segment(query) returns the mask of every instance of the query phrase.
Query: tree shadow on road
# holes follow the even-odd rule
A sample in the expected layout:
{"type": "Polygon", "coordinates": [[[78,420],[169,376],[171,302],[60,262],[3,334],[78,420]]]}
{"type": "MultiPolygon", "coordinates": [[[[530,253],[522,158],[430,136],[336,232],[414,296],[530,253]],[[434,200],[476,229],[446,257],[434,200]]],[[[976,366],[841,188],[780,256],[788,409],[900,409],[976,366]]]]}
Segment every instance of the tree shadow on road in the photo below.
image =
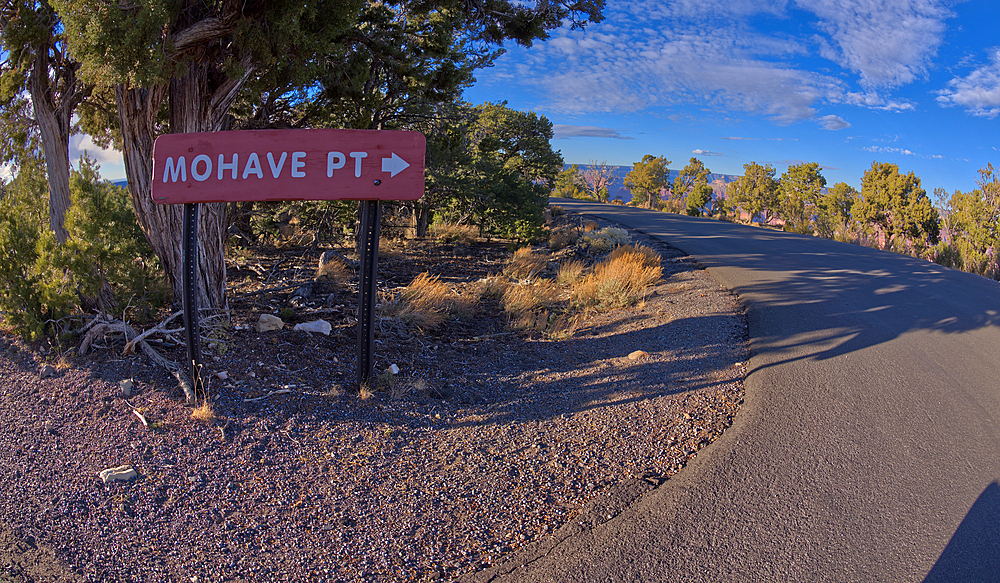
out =
{"type": "Polygon", "coordinates": [[[1000,485],[994,481],[983,492],[974,503],[931,570],[925,578],[923,583],[942,583],[960,581],[969,583],[976,582],[994,582],[1000,579],[1000,485]]]}

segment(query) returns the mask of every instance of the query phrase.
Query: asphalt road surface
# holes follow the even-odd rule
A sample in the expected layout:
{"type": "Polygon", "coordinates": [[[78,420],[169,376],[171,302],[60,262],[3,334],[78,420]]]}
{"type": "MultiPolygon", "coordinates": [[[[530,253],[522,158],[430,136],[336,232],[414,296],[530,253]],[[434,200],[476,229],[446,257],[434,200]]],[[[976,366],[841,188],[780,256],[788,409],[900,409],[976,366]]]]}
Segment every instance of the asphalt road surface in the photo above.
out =
{"type": "Polygon", "coordinates": [[[522,554],[486,575],[491,581],[866,582],[1000,581],[1000,286],[996,282],[904,256],[806,236],[637,209],[565,200],[552,200],[566,208],[604,217],[669,242],[702,262],[719,283],[736,292],[747,310],[751,348],[744,404],[733,426],[675,477],[637,500],[612,520],[570,536],[552,548],[522,554]]]}

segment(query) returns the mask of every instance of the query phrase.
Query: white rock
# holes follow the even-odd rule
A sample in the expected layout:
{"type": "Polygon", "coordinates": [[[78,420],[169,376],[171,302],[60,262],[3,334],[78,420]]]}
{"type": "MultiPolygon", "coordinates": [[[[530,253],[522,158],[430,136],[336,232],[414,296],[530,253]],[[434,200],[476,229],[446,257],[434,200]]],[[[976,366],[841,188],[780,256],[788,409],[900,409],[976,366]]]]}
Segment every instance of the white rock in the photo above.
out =
{"type": "Polygon", "coordinates": [[[130,466],[124,465],[117,467],[103,470],[98,474],[105,484],[112,481],[116,481],[120,480],[125,481],[135,478],[139,474],[130,466]]]}
{"type": "Polygon", "coordinates": [[[279,330],[283,328],[284,322],[276,316],[268,314],[262,314],[259,318],[256,327],[257,332],[261,333],[273,330],[279,330]]]}
{"type": "Polygon", "coordinates": [[[628,355],[629,360],[636,361],[648,356],[650,355],[644,351],[640,350],[636,350],[628,355]]]}
{"type": "Polygon", "coordinates": [[[292,330],[296,331],[315,332],[324,334],[325,335],[329,335],[332,329],[331,323],[325,320],[320,319],[311,322],[296,324],[292,330]]]}
{"type": "Polygon", "coordinates": [[[134,379],[124,379],[118,382],[122,396],[130,397],[134,388],[134,379]]]}
{"type": "Polygon", "coordinates": [[[221,371],[215,374],[215,376],[219,379],[223,381],[227,380],[229,377],[227,371],[221,371]]]}
{"type": "Polygon", "coordinates": [[[388,371],[392,374],[394,375],[398,375],[400,371],[399,367],[395,364],[393,363],[388,367],[388,371]]]}

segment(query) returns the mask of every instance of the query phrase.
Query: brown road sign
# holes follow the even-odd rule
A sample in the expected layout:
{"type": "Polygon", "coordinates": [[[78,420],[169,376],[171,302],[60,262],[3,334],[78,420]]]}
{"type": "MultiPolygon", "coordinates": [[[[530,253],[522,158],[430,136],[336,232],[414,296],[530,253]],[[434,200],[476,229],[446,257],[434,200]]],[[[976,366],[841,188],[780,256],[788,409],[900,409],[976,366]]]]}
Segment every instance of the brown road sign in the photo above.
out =
{"type": "Polygon", "coordinates": [[[417,200],[424,193],[424,160],[426,145],[423,133],[410,131],[312,129],[308,130],[260,130],[160,135],[154,142],[152,188],[153,201],[160,204],[279,200],[417,200]]]}

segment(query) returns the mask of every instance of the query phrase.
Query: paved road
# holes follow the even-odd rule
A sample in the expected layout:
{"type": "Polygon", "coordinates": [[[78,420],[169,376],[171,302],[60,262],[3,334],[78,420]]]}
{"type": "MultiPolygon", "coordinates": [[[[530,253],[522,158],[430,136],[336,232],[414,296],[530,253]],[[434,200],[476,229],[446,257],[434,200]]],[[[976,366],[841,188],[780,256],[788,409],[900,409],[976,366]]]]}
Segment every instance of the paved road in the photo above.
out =
{"type": "Polygon", "coordinates": [[[748,581],[926,581],[1000,581],[1000,284],[899,255],[809,237],[637,209],[559,200],[566,208],[602,216],[667,241],[699,259],[720,283],[737,293],[746,308],[751,339],[745,403],[733,426],[682,472],[605,524],[574,536],[522,567],[528,554],[504,566],[495,581],[748,581]]]}

